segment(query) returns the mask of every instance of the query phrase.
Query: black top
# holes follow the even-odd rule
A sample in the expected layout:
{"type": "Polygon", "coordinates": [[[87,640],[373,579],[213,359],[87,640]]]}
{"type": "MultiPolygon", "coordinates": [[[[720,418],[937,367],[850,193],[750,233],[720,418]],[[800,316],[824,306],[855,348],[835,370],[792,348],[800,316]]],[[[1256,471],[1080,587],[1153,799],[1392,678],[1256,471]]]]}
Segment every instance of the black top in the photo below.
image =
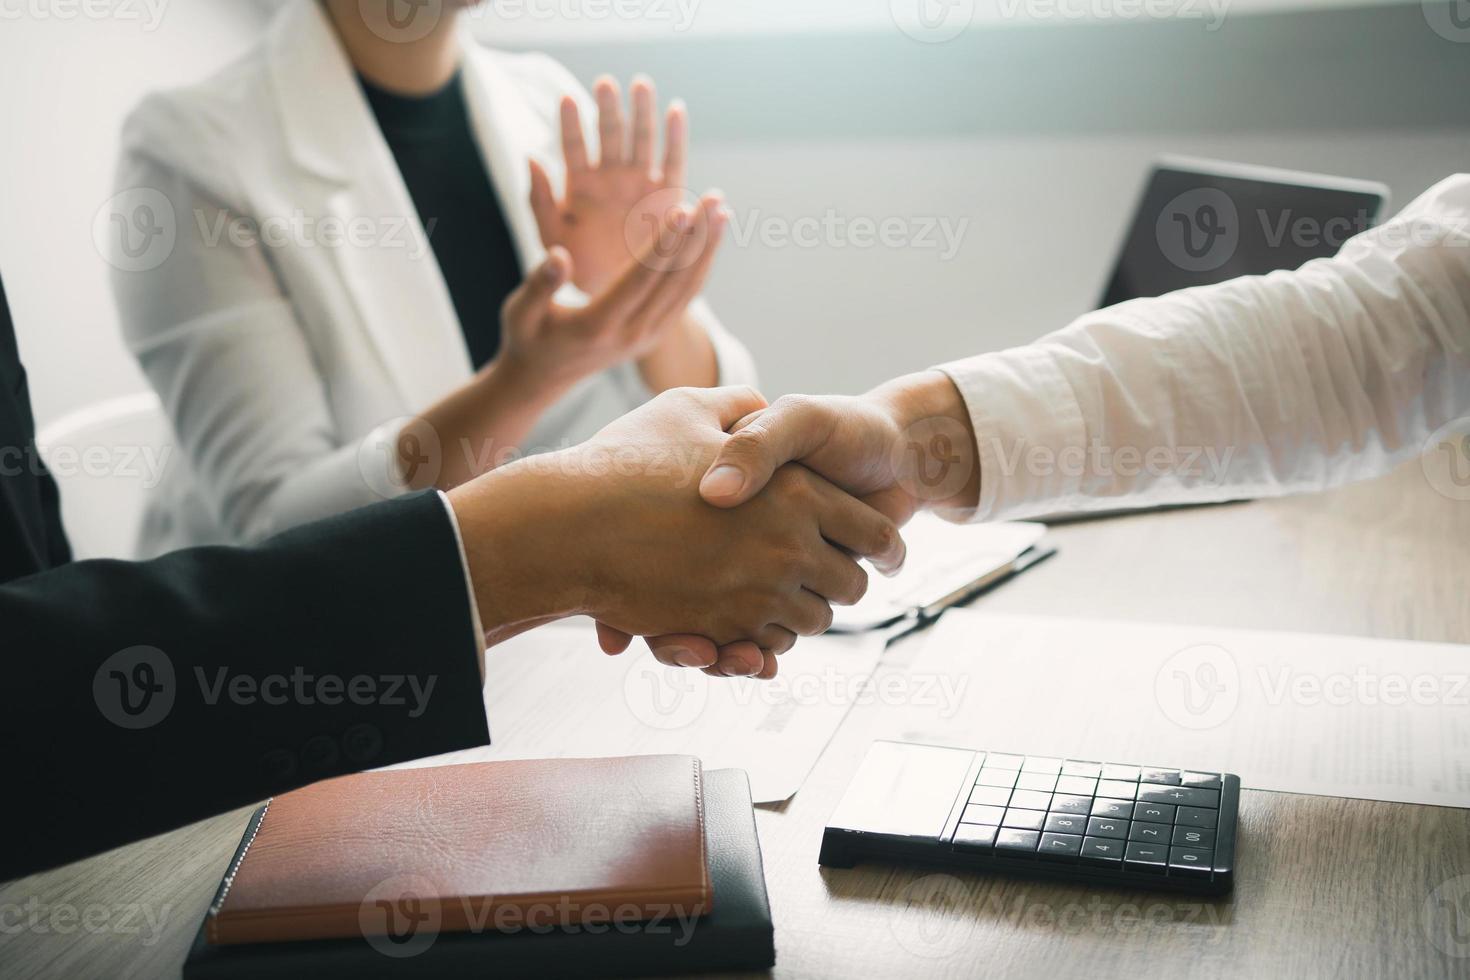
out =
{"type": "Polygon", "coordinates": [[[7,806],[0,808],[0,880],[14,878],[214,815],[323,778],[484,744],[488,736],[463,570],[449,515],[436,493],[413,495],[308,525],[253,548],[196,548],[148,562],[69,561],[56,485],[34,452],[34,426],[11,324],[0,288],[0,651],[6,676],[0,686],[0,744],[5,750],[7,806]]]}
{"type": "Polygon", "coordinates": [[[510,232],[471,128],[460,75],[456,75],[444,88],[428,96],[406,96],[381,89],[359,75],[360,84],[405,182],[448,287],[474,367],[479,368],[494,358],[500,343],[499,309],[507,297],[519,284],[523,275],[510,232]]]}

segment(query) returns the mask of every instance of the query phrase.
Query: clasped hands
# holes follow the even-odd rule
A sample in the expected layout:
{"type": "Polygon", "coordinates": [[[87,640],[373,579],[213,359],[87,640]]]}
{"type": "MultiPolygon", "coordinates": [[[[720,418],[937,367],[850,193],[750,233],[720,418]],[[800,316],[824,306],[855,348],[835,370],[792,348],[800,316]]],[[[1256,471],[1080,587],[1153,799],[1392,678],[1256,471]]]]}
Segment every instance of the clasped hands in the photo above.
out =
{"type": "MultiPolygon", "coordinates": [[[[892,575],[902,566],[906,552],[897,530],[918,510],[929,509],[961,515],[973,509],[978,499],[979,471],[973,431],[962,397],[946,375],[933,371],[898,379],[862,397],[788,396],[737,421],[698,484],[702,500],[713,507],[739,512],[769,493],[779,495],[794,473],[850,495],[851,501],[882,517],[882,537],[874,540],[875,548],[865,549],[828,537],[829,543],[844,549],[850,562],[866,557],[878,571],[892,575]]],[[[796,637],[754,635],[724,643],[716,636],[682,632],[647,637],[654,656],[667,666],[698,668],[713,676],[775,677],[780,656],[796,637]]],[[[611,655],[623,652],[632,641],[633,632],[599,619],[597,630],[602,649],[611,655]]],[[[823,601],[847,606],[861,596],[818,594],[823,601]]],[[[821,631],[832,623],[829,605],[821,631]]]]}
{"type": "Polygon", "coordinates": [[[978,480],[963,402],[945,374],[930,372],[894,382],[860,398],[784,398],[770,406],[752,388],[672,389],[610,424],[585,443],[562,451],[523,458],[455,487],[448,495],[460,528],[482,626],[491,644],[556,619],[577,614],[592,617],[607,653],[622,652],[634,636],[645,636],[661,662],[724,676],[775,676],[777,660],[800,636],[820,634],[832,624],[832,604],[855,604],[866,591],[865,558],[882,571],[897,571],[906,556],[898,526],[920,507],[973,506],[978,480]],[[950,426],[953,437],[929,439],[929,429],[950,426]]]}

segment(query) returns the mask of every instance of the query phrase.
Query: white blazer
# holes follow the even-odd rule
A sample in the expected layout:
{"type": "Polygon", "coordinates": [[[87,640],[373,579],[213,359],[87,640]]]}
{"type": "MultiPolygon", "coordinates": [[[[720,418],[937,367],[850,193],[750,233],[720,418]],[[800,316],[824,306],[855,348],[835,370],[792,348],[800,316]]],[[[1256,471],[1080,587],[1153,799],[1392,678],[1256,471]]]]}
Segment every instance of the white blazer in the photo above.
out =
{"type": "MultiPolygon", "coordinates": [[[[452,301],[404,183],[329,21],[315,0],[297,0],[278,13],[259,47],[202,84],[148,96],[125,123],[118,187],[123,200],[142,200],[175,235],[162,237],[165,258],[115,254],[114,288],[126,341],[162,399],[185,457],[172,466],[151,503],[138,547],[145,556],[188,545],[247,542],[402,492],[388,473],[400,424],[469,379],[473,372],[452,301]]],[[[567,70],[545,55],[488,51],[464,35],[462,73],[474,131],[524,270],[542,261],[544,251],[529,203],[528,157],[560,166],[558,98],[569,92],[582,102],[584,120],[595,120],[595,102],[567,70]]],[[[527,450],[555,449],[581,441],[651,396],[634,364],[626,363],[585,380],[546,413],[524,442],[527,450]]],[[[753,359],[700,304],[719,362],[720,384],[755,383],[753,359]]]]}

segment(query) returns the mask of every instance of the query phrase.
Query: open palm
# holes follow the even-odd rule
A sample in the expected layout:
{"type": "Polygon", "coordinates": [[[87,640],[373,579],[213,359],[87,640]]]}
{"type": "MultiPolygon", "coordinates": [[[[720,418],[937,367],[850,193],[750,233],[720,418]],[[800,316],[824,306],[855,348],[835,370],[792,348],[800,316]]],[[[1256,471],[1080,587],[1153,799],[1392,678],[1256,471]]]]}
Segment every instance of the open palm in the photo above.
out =
{"type": "Polygon", "coordinates": [[[544,245],[565,247],[573,259],[574,283],[589,295],[597,294],[613,282],[656,236],[669,211],[683,200],[687,151],[688,113],[677,100],[666,112],[663,162],[657,164],[656,94],[651,80],[636,77],[630,88],[632,114],[630,130],[617,81],[605,76],[593,86],[597,102],[600,151],[595,163],[590,160],[576,99],[566,95],[560,104],[561,132],[566,175],[565,195],[557,200],[545,168],[535,160],[531,161],[531,203],[544,245]]]}

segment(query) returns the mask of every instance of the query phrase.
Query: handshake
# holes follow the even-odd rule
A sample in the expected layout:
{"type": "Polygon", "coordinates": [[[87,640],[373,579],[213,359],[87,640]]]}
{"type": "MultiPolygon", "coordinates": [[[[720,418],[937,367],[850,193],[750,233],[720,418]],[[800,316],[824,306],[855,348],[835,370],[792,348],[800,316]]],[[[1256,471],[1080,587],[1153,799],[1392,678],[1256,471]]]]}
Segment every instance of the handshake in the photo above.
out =
{"type": "Polygon", "coordinates": [[[823,633],[832,623],[832,604],[854,605],[868,588],[861,558],[888,575],[901,568],[906,553],[899,529],[919,508],[961,512],[976,505],[979,485],[975,441],[963,400],[948,376],[936,371],[901,378],[860,397],[786,397],[770,405],[751,388],[671,389],[577,447],[508,464],[455,489],[448,495],[461,529],[475,599],[488,644],[565,616],[588,615],[597,621],[600,644],[609,655],[624,651],[634,636],[644,636],[660,662],[723,676],[775,677],[778,657],[801,637],[823,633]]]}

